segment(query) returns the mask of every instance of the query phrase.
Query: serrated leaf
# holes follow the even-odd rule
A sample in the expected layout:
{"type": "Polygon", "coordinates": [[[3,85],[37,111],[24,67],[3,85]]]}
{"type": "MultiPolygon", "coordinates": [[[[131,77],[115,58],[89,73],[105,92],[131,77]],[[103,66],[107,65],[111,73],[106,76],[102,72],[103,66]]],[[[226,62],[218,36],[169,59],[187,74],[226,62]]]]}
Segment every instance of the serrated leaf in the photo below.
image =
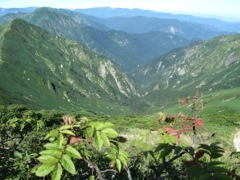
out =
{"type": "Polygon", "coordinates": [[[118,158],[125,167],[127,167],[127,163],[128,164],[126,159],[122,156],[118,156],[118,158]]]}
{"type": "Polygon", "coordinates": [[[45,140],[51,138],[56,138],[58,135],[58,130],[52,130],[45,136],[44,140],[45,138],[45,140]]]}
{"type": "Polygon", "coordinates": [[[44,164],[40,166],[39,166],[37,170],[36,171],[36,176],[41,177],[43,177],[47,175],[54,170],[55,166],[55,165],[44,164]]]}
{"type": "Polygon", "coordinates": [[[108,154],[105,156],[112,160],[115,160],[116,159],[116,155],[114,154],[108,154]]]}
{"type": "Polygon", "coordinates": [[[70,129],[74,127],[71,125],[65,125],[60,128],[59,129],[60,131],[70,129]]]}
{"type": "Polygon", "coordinates": [[[114,148],[111,148],[111,153],[112,153],[116,155],[118,152],[118,150],[114,148]]]}
{"type": "Polygon", "coordinates": [[[66,149],[66,153],[71,157],[73,158],[80,159],[82,158],[79,152],[73,147],[69,145],[67,145],[66,149]]]}
{"type": "Polygon", "coordinates": [[[58,147],[62,147],[64,142],[64,136],[61,134],[59,134],[59,136],[57,140],[57,143],[58,147]]]}
{"type": "Polygon", "coordinates": [[[72,131],[68,130],[64,130],[60,131],[63,135],[64,134],[75,136],[75,135],[72,131]]]}
{"type": "Polygon", "coordinates": [[[70,157],[68,156],[70,155],[65,154],[62,156],[62,160],[61,158],[60,162],[63,168],[67,171],[72,174],[76,174],[75,166],[70,157]]]}
{"type": "Polygon", "coordinates": [[[54,170],[51,175],[51,179],[54,180],[60,180],[61,178],[62,173],[63,171],[62,167],[60,163],[58,163],[58,164],[54,170]]]}
{"type": "Polygon", "coordinates": [[[96,131],[94,135],[94,141],[96,145],[99,149],[101,149],[103,144],[103,139],[102,141],[101,135],[99,131],[96,131]]]}
{"type": "Polygon", "coordinates": [[[102,132],[100,133],[101,137],[102,141],[103,139],[104,144],[105,144],[109,147],[110,146],[110,142],[106,134],[102,132]]]}
{"type": "Polygon", "coordinates": [[[119,172],[121,171],[122,165],[120,160],[118,159],[116,159],[116,166],[119,172]]]}
{"type": "Polygon", "coordinates": [[[61,156],[62,155],[62,151],[61,151],[57,149],[48,149],[50,150],[45,150],[40,152],[41,155],[49,155],[53,156],[57,158],[61,156]]]}
{"type": "Polygon", "coordinates": [[[125,151],[121,150],[119,150],[119,156],[122,156],[126,159],[128,159],[128,155],[125,151]]]}
{"type": "Polygon", "coordinates": [[[106,134],[109,138],[115,138],[119,136],[119,135],[114,129],[110,128],[105,128],[107,129],[103,129],[101,132],[106,134]]]}
{"type": "Polygon", "coordinates": [[[58,160],[58,159],[50,155],[45,155],[41,156],[37,158],[38,160],[39,161],[44,164],[50,164],[48,165],[56,164],[58,160]]]}
{"type": "Polygon", "coordinates": [[[59,150],[63,149],[63,146],[58,147],[60,146],[58,144],[55,140],[55,142],[45,144],[44,147],[47,149],[59,150]]]}

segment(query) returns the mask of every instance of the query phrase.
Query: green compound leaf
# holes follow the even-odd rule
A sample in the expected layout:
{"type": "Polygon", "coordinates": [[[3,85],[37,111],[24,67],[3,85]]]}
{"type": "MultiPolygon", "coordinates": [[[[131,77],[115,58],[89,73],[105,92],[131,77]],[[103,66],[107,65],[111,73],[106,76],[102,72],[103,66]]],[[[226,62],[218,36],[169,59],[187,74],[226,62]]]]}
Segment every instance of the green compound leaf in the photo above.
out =
{"type": "Polygon", "coordinates": [[[103,144],[103,141],[101,137],[101,132],[97,131],[96,131],[94,135],[94,141],[96,145],[99,149],[101,149],[103,144]]]}
{"type": "Polygon", "coordinates": [[[104,133],[110,138],[115,138],[119,136],[119,135],[114,129],[110,128],[105,128],[107,129],[103,129],[102,132],[103,133],[104,133]]]}
{"type": "Polygon", "coordinates": [[[70,155],[64,154],[61,160],[60,161],[61,164],[63,168],[67,171],[72,174],[76,174],[76,171],[75,166],[70,157],[68,156],[70,155]]]}
{"type": "Polygon", "coordinates": [[[57,158],[60,158],[61,154],[62,156],[62,151],[57,149],[48,149],[50,150],[45,150],[40,152],[41,155],[50,155],[57,158]]]}
{"type": "Polygon", "coordinates": [[[40,166],[39,166],[36,172],[36,176],[41,177],[43,177],[47,175],[54,170],[55,166],[56,165],[44,164],[40,166]]]}
{"type": "Polygon", "coordinates": [[[70,129],[74,127],[71,125],[65,125],[63,126],[59,129],[60,131],[70,129]]]}
{"type": "Polygon", "coordinates": [[[120,172],[122,167],[121,161],[118,159],[116,159],[116,166],[118,171],[120,172]]]}
{"type": "Polygon", "coordinates": [[[60,131],[63,135],[64,134],[75,136],[75,135],[72,131],[68,130],[64,130],[60,131]]]}
{"type": "Polygon", "coordinates": [[[45,155],[41,156],[37,158],[38,160],[39,161],[44,164],[53,165],[57,163],[58,159],[50,155],[45,155]]]}
{"type": "Polygon", "coordinates": [[[110,146],[110,142],[106,134],[102,132],[103,133],[100,133],[102,141],[103,139],[104,144],[105,144],[109,147],[110,146]]]}
{"type": "Polygon", "coordinates": [[[47,139],[52,138],[56,138],[58,135],[58,130],[54,129],[56,130],[52,130],[46,135],[44,139],[46,140],[47,139]]]}
{"type": "Polygon", "coordinates": [[[82,157],[78,151],[73,147],[69,145],[67,145],[66,150],[66,152],[70,157],[78,159],[81,159],[82,157]]]}
{"type": "Polygon", "coordinates": [[[60,163],[58,163],[58,164],[54,170],[51,175],[51,179],[54,180],[60,180],[61,178],[62,173],[63,171],[62,167],[60,163]]]}
{"type": "Polygon", "coordinates": [[[125,167],[127,167],[127,160],[122,156],[118,156],[118,158],[125,167]]]}

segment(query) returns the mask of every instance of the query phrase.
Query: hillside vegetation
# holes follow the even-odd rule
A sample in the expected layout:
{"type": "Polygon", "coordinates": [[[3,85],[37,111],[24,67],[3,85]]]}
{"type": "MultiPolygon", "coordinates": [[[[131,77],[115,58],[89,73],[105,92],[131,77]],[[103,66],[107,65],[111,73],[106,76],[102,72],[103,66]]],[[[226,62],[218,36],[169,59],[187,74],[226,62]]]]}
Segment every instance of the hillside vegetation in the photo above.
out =
{"type": "Polygon", "coordinates": [[[75,42],[71,40],[56,37],[38,27],[32,25],[22,20],[14,20],[14,21],[2,27],[4,32],[1,37],[2,41],[1,46],[1,65],[0,63],[1,75],[0,79],[1,83],[1,102],[5,104],[10,103],[22,103],[37,108],[72,110],[81,110],[86,109],[96,112],[109,111],[121,113],[121,111],[126,112],[129,111],[120,104],[126,103],[131,96],[133,98],[138,96],[137,91],[131,79],[114,66],[112,62],[106,57],[100,56],[75,42]]]}
{"type": "MultiPolygon", "coordinates": [[[[145,98],[149,99],[153,104],[155,106],[163,106],[168,100],[169,104],[171,100],[187,96],[189,94],[194,94],[197,90],[205,94],[212,94],[219,97],[219,99],[225,99],[227,98],[221,97],[223,90],[230,91],[231,89],[238,88],[240,83],[240,55],[239,57],[240,49],[240,35],[236,34],[236,35],[221,36],[210,40],[191,44],[185,48],[181,48],[173,51],[156,59],[152,62],[140,68],[134,73],[134,77],[138,79],[142,89],[146,94],[145,98]],[[158,101],[155,100],[158,96],[158,101]]],[[[229,99],[239,101],[239,92],[233,90],[234,93],[229,93],[229,99]]],[[[237,103],[228,108],[237,109],[237,103]]]]}
{"type": "MultiPolygon", "coordinates": [[[[100,18],[78,13],[82,10],[71,10],[44,8],[21,9],[25,13],[17,13],[17,9],[11,9],[16,14],[5,14],[6,10],[1,13],[5,15],[0,17],[0,179],[51,179],[55,180],[66,179],[130,179],[240,179],[239,154],[232,142],[240,122],[240,35],[218,30],[223,26],[230,28],[230,24],[221,21],[201,19],[197,20],[215,24],[214,28],[203,23],[197,24],[175,20],[160,19],[159,17],[118,17],[100,18]],[[195,38],[202,40],[193,42],[195,38]]],[[[151,15],[152,12],[133,10],[133,14],[141,12],[151,15]]],[[[119,10],[112,12],[119,14],[119,10]]],[[[91,9],[86,12],[92,13],[91,9]]]]}
{"type": "Polygon", "coordinates": [[[205,120],[198,118],[199,112],[206,105],[198,93],[195,96],[182,99],[181,102],[183,106],[187,107],[192,115],[181,113],[177,115],[170,115],[163,113],[159,113],[153,130],[131,130],[129,127],[136,125],[131,123],[128,127],[128,131],[122,132],[120,135],[114,128],[114,124],[104,121],[92,121],[88,118],[81,115],[69,116],[59,112],[39,111],[32,111],[23,106],[0,107],[1,122],[0,131],[1,135],[0,144],[1,153],[0,178],[22,178],[33,179],[39,177],[48,178],[53,180],[73,178],[90,179],[152,179],[156,178],[179,179],[177,178],[188,179],[239,179],[239,153],[234,151],[233,146],[225,139],[230,137],[223,136],[219,133],[226,133],[226,130],[233,130],[235,122],[240,120],[240,115],[230,116],[212,116],[211,119],[217,118],[218,123],[211,122],[207,122],[209,126],[205,126],[205,120]],[[228,118],[233,118],[230,122],[228,118]],[[205,127],[208,131],[204,131],[205,127]]]}

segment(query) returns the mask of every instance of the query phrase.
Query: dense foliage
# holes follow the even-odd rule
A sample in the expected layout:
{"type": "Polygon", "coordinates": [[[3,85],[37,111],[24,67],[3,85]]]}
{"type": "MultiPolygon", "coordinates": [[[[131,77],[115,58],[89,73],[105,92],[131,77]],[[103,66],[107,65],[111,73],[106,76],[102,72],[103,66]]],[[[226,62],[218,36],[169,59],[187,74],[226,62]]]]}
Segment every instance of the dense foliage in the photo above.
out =
{"type": "Polygon", "coordinates": [[[210,138],[214,135],[209,136],[210,141],[205,142],[200,138],[201,132],[204,128],[203,121],[198,118],[198,112],[204,108],[205,101],[200,100],[200,95],[198,93],[193,97],[187,97],[179,102],[189,109],[191,113],[187,115],[180,113],[176,116],[160,113],[156,122],[158,129],[154,132],[157,138],[154,142],[149,138],[149,133],[140,133],[136,139],[129,145],[130,139],[116,132],[113,124],[109,122],[99,121],[92,121],[86,117],[78,115],[75,116],[65,115],[61,113],[46,111],[32,111],[23,106],[17,105],[13,105],[6,107],[1,107],[0,112],[1,123],[0,124],[0,179],[39,179],[39,177],[54,179],[165,179],[236,179],[240,178],[238,164],[239,153],[235,153],[227,152],[219,142],[215,142],[210,138]],[[192,141],[189,145],[180,138],[184,135],[192,136],[192,141]]]}

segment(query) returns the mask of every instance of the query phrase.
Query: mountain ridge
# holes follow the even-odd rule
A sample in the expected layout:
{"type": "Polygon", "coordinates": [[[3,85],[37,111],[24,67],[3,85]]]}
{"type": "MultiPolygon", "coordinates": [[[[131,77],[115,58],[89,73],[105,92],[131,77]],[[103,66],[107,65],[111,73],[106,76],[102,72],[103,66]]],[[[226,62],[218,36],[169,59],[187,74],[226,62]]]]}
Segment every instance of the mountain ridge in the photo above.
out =
{"type": "MultiPolygon", "coordinates": [[[[50,109],[54,108],[74,111],[77,110],[83,111],[85,110],[102,114],[123,114],[143,112],[147,109],[167,106],[175,102],[180,98],[193,94],[198,90],[203,93],[216,95],[224,90],[235,92],[240,83],[239,51],[239,34],[219,36],[215,38],[204,41],[195,42],[185,47],[180,47],[158,57],[149,63],[142,66],[136,71],[131,74],[122,73],[122,70],[116,67],[117,62],[110,58],[102,55],[97,54],[88,48],[71,39],[52,33],[38,26],[26,22],[23,20],[17,19],[8,24],[0,25],[0,70],[1,74],[0,79],[1,83],[0,90],[0,101],[5,104],[10,103],[22,103],[33,107],[50,109]]],[[[137,38],[138,34],[131,34],[130,38],[126,32],[112,30],[100,31],[85,25],[92,22],[82,21],[77,15],[73,17],[82,23],[81,31],[92,31],[91,34],[82,34],[84,38],[98,39],[99,44],[106,43],[105,39],[108,38],[120,46],[125,46],[127,41],[121,41],[125,38],[134,39],[144,48],[146,44],[143,38],[142,42],[137,38]]],[[[54,29],[59,23],[66,26],[65,32],[58,28],[54,31],[61,33],[67,33],[70,28],[74,29],[74,20],[63,20],[70,18],[66,15],[70,12],[60,13],[50,9],[50,12],[40,13],[38,17],[32,17],[32,21],[38,21],[46,25],[50,29],[54,29]],[[51,24],[51,20],[56,22],[51,24]],[[61,17],[59,21],[55,21],[61,17]]],[[[145,34],[145,38],[154,45],[154,41],[158,42],[158,38],[159,32],[153,32],[145,34]]],[[[111,52],[119,49],[111,44],[105,44],[111,52]]],[[[238,102],[239,95],[237,93],[226,99],[233,99],[238,102]]],[[[147,51],[138,51],[138,55],[147,57],[147,51]]],[[[170,38],[170,34],[162,33],[166,38],[170,38]]],[[[237,109],[234,104],[234,107],[226,107],[229,109],[237,109]]],[[[131,66],[131,62],[126,61],[126,65],[131,66]]],[[[39,10],[49,11],[48,7],[39,10]]],[[[169,41],[161,36],[163,42],[169,41]]],[[[29,17],[29,14],[21,16],[29,17]]]]}
{"type": "MultiPolygon", "coordinates": [[[[139,65],[143,64],[152,59],[164,53],[169,51],[174,48],[182,46],[188,44],[190,41],[186,39],[172,34],[159,32],[152,32],[154,37],[149,36],[149,32],[145,34],[137,35],[139,34],[128,34],[124,32],[120,31],[108,30],[105,29],[101,30],[96,29],[88,24],[93,24],[93,21],[86,21],[84,18],[80,24],[75,20],[81,21],[81,15],[72,17],[65,15],[71,12],[62,11],[57,9],[41,8],[34,11],[33,13],[23,17],[21,17],[25,20],[38,26],[43,28],[49,32],[55,35],[75,40],[91,49],[99,54],[105,55],[111,58],[118,66],[127,71],[131,71],[139,65]]],[[[8,21],[14,19],[14,16],[9,17],[11,18],[6,18],[8,21]]],[[[4,19],[4,17],[0,17],[0,19],[4,19]]],[[[16,14],[15,18],[17,18],[16,14]]]]}
{"type": "MultiPolygon", "coordinates": [[[[235,19],[230,21],[222,20],[218,18],[208,18],[185,14],[174,14],[155,11],[149,10],[140,9],[136,8],[133,9],[121,8],[101,7],[95,7],[97,8],[77,9],[75,11],[102,18],[121,17],[132,17],[136,16],[155,17],[165,19],[177,19],[183,21],[196,23],[214,27],[217,28],[223,28],[224,31],[228,29],[224,29],[224,26],[232,25],[233,24],[240,24],[240,19],[235,19]]],[[[239,28],[234,29],[236,30],[231,29],[232,32],[240,32],[239,28]]],[[[227,18],[222,18],[225,19],[229,19],[227,18]]]]}
{"type": "Polygon", "coordinates": [[[204,93],[214,92],[223,89],[239,88],[240,80],[240,55],[239,57],[240,49],[240,37],[239,33],[234,35],[224,35],[206,41],[196,42],[184,48],[179,48],[156,59],[152,62],[146,65],[135,72],[134,77],[137,78],[142,85],[142,89],[145,89],[144,92],[149,92],[146,94],[147,98],[153,99],[159,96],[164,99],[164,94],[170,94],[168,95],[175,94],[175,99],[186,96],[189,94],[194,94],[195,90],[204,93]],[[159,95],[162,93],[163,96],[159,95]]]}
{"type": "MultiPolygon", "coordinates": [[[[0,79],[1,83],[1,99],[5,99],[5,103],[9,103],[20,102],[40,107],[62,109],[75,110],[84,108],[88,110],[92,108],[94,102],[100,103],[95,106],[96,111],[108,111],[107,106],[114,112],[121,112],[124,108],[121,104],[126,103],[131,96],[133,98],[139,96],[134,85],[128,77],[113,65],[111,61],[106,57],[97,55],[85,47],[80,45],[74,41],[54,36],[50,34],[46,31],[36,26],[30,24],[20,19],[16,19],[8,25],[4,25],[5,31],[1,48],[1,62],[0,67],[1,71],[1,75],[0,79]],[[112,107],[107,105],[111,101],[112,107]]],[[[129,111],[125,108],[126,112],[129,111]]]]}

